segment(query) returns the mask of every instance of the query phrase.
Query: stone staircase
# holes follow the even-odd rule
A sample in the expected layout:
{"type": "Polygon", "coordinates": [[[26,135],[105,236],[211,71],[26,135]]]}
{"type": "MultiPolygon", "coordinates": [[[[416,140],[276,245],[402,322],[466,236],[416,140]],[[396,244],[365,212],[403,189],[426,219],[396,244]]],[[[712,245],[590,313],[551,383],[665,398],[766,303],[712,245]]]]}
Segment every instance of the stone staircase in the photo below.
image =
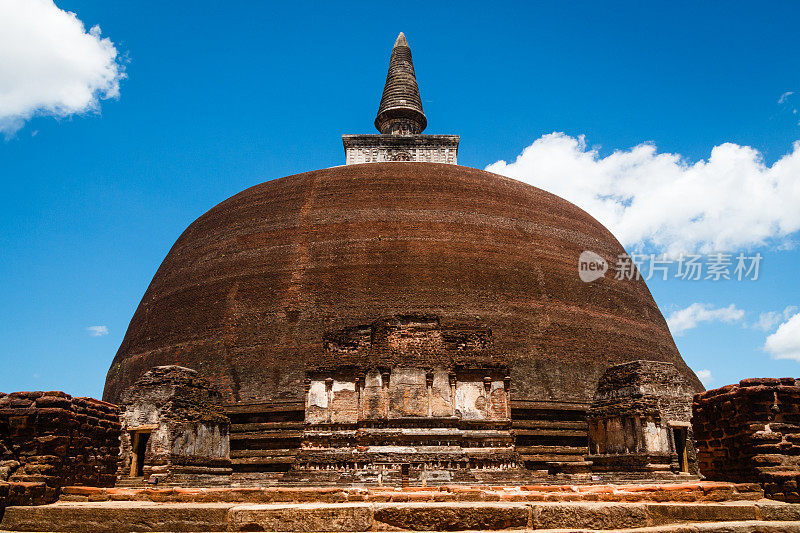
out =
{"type": "Polygon", "coordinates": [[[303,430],[304,406],[302,402],[272,402],[266,403],[237,404],[226,406],[225,411],[231,422],[230,437],[231,457],[234,479],[248,479],[248,474],[266,474],[262,478],[266,480],[290,469],[300,448],[303,430]]]}
{"type": "Polygon", "coordinates": [[[698,533],[702,532],[761,533],[800,532],[800,505],[764,500],[759,485],[722,483],[686,483],[658,485],[594,485],[510,487],[452,486],[408,489],[376,488],[215,488],[107,489],[87,487],[66,487],[59,502],[48,505],[7,507],[0,523],[1,531],[56,531],[109,533],[133,531],[324,531],[335,532],[380,531],[521,531],[566,532],[611,531],[634,533],[698,533]]]}
{"type": "Polygon", "coordinates": [[[584,457],[589,454],[588,443],[588,425],[585,418],[588,404],[563,402],[542,402],[511,400],[512,424],[516,450],[525,466],[528,470],[551,474],[568,473],[588,473],[590,464],[585,462],[584,457]]]}

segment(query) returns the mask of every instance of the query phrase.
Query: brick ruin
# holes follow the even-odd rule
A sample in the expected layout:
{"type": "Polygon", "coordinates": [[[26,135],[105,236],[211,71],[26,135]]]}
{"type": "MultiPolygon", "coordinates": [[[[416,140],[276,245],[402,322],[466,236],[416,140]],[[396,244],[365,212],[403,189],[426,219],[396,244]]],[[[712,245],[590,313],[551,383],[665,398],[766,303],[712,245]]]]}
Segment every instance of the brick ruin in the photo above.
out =
{"type": "Polygon", "coordinates": [[[588,412],[590,461],[594,472],[612,473],[618,476],[636,476],[650,478],[660,478],[678,475],[690,476],[697,473],[696,458],[692,441],[691,408],[694,391],[672,364],[652,361],[637,361],[609,367],[600,379],[594,401],[588,412]]]}
{"type": "Polygon", "coordinates": [[[757,481],[763,485],[767,497],[788,502],[800,502],[800,382],[794,378],[760,378],[743,380],[737,383],[695,395],[693,406],[693,423],[699,468],[707,478],[724,481],[757,481]]]}
{"type": "Polygon", "coordinates": [[[160,366],[148,371],[125,394],[120,410],[120,460],[118,474],[122,480],[143,478],[152,482],[217,484],[226,483],[231,472],[229,453],[229,419],[223,412],[219,392],[194,370],[178,366],[160,366]]]}
{"type": "Polygon", "coordinates": [[[116,479],[120,425],[117,406],[90,398],[74,397],[59,391],[0,393],[0,483],[23,484],[17,486],[38,491],[34,499],[41,502],[54,501],[61,487],[67,485],[84,485],[102,487],[114,486],[116,479]]]}
{"type": "Polygon", "coordinates": [[[572,482],[695,479],[761,484],[768,498],[800,503],[800,384],[794,378],[752,379],[693,396],[683,377],[668,362],[638,361],[609,367],[599,380],[594,401],[584,410],[567,406],[514,404],[508,370],[487,365],[415,367],[399,356],[413,346],[416,356],[438,354],[439,361],[454,360],[470,350],[491,350],[491,332],[479,327],[442,327],[432,315],[417,315],[388,318],[326,336],[325,350],[342,354],[343,367],[309,369],[305,403],[222,404],[218,391],[195,371],[179,366],[159,366],[147,372],[126,394],[121,407],[89,398],[74,398],[62,392],[19,392],[0,396],[0,498],[18,505],[53,502],[63,486],[123,487],[158,478],[160,483],[187,486],[289,484],[346,486],[496,484],[566,479],[572,482]],[[564,444],[574,430],[586,445],[537,447],[529,439],[553,436],[564,444]],[[403,362],[394,367],[381,366],[393,359],[403,362]],[[366,361],[365,368],[352,367],[354,360],[366,361]],[[556,429],[548,430],[543,418],[547,416],[556,429]],[[576,455],[558,456],[575,448],[576,455]]]}
{"type": "Polygon", "coordinates": [[[293,476],[307,479],[323,477],[333,481],[424,483],[474,480],[519,468],[511,433],[510,378],[506,369],[490,363],[491,331],[484,327],[443,327],[436,315],[401,315],[327,334],[324,344],[325,355],[320,364],[308,370],[305,385],[304,427],[300,451],[293,466],[293,476]]]}

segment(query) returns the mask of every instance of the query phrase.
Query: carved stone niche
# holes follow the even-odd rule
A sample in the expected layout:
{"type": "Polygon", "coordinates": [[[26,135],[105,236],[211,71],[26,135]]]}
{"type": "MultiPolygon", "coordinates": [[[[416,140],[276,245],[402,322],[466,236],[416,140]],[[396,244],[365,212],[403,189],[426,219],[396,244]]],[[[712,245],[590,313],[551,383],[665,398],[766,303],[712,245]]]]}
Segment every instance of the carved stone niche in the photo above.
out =
{"type": "Polygon", "coordinates": [[[593,471],[600,472],[643,473],[650,476],[687,476],[698,473],[690,426],[693,391],[671,363],[651,361],[635,361],[609,367],[599,381],[594,400],[587,414],[590,454],[588,458],[593,464],[593,471]]]}
{"type": "Polygon", "coordinates": [[[119,477],[157,478],[161,481],[175,484],[219,481],[225,483],[231,472],[229,444],[230,420],[223,414],[220,393],[193,369],[171,365],[156,367],[147,372],[124,393],[121,408],[121,439],[119,477]]]}

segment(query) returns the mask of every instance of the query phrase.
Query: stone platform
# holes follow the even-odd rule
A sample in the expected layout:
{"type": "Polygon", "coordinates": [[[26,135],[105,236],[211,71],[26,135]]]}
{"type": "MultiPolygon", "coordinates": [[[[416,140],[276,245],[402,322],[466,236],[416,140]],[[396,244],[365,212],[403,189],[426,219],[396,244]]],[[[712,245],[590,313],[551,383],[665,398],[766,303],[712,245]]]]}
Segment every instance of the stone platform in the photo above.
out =
{"type": "Polygon", "coordinates": [[[457,486],[397,488],[200,488],[130,489],[79,487],[65,487],[59,501],[48,505],[7,507],[0,526],[1,531],[61,531],[84,532],[159,531],[465,531],[477,530],[512,531],[524,530],[666,532],[730,531],[735,532],[767,532],[800,531],[800,505],[765,500],[758,484],[702,483],[627,485],[539,485],[508,487],[471,487],[457,486]]]}

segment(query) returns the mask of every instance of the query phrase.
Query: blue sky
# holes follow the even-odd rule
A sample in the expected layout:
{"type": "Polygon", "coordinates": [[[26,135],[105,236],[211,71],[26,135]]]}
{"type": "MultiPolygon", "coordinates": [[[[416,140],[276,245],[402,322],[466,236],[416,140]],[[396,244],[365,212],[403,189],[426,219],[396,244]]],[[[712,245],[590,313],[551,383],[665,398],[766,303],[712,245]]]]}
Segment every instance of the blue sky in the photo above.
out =
{"type": "MultiPolygon", "coordinates": [[[[700,303],[705,310],[675,341],[685,359],[695,370],[709,370],[711,388],[752,376],[797,376],[800,361],[774,358],[763,350],[765,341],[800,305],[797,276],[800,253],[790,204],[771,209],[771,201],[794,198],[796,155],[792,143],[800,140],[800,56],[795,35],[800,6],[793,2],[285,3],[56,1],[59,9],[75,13],[87,30],[97,24],[116,52],[119,93],[72,113],[50,105],[16,115],[0,142],[0,390],[59,389],[99,397],[109,365],[134,310],[162,259],[184,227],[211,207],[252,184],[308,170],[343,164],[341,133],[371,133],[392,44],[399,30],[410,40],[429,128],[426,132],[461,134],[460,164],[482,169],[503,159],[509,174],[540,185],[549,179],[540,166],[516,158],[539,139],[536,149],[582,160],[589,170],[612,165],[607,158],[644,144],[679,161],[664,173],[668,193],[673,176],[692,176],[691,165],[708,160],[714,148],[732,143],[756,153],[739,181],[726,179],[722,167],[727,159],[743,166],[741,150],[702,175],[719,189],[708,202],[734,203],[727,219],[764,222],[764,232],[735,241],[728,249],[765,256],[758,281],[708,282],[674,280],[648,282],[664,316],[700,303]],[[749,206],[740,198],[759,197],[745,186],[755,180],[778,180],[784,188],[749,206]],[[754,325],[764,313],[780,313],[769,328],[754,325]],[[558,147],[554,143],[584,136],[585,147],[558,147]],[[106,326],[108,334],[93,335],[88,326],[106,326]],[[716,313],[730,306],[743,313],[716,313]]],[[[670,226],[672,235],[655,244],[629,227],[639,221],[631,214],[623,242],[632,251],[712,245],[698,235],[722,226],[685,226],[668,213],[655,221],[670,226]]],[[[16,78],[3,58],[24,56],[27,43],[0,39],[0,119],[3,111],[3,92],[16,78]]],[[[652,153],[632,163],[650,176],[663,170],[652,153]]],[[[792,353],[792,327],[784,328],[783,353],[792,353]]],[[[592,182],[571,181],[578,197],[592,182]]]]}

